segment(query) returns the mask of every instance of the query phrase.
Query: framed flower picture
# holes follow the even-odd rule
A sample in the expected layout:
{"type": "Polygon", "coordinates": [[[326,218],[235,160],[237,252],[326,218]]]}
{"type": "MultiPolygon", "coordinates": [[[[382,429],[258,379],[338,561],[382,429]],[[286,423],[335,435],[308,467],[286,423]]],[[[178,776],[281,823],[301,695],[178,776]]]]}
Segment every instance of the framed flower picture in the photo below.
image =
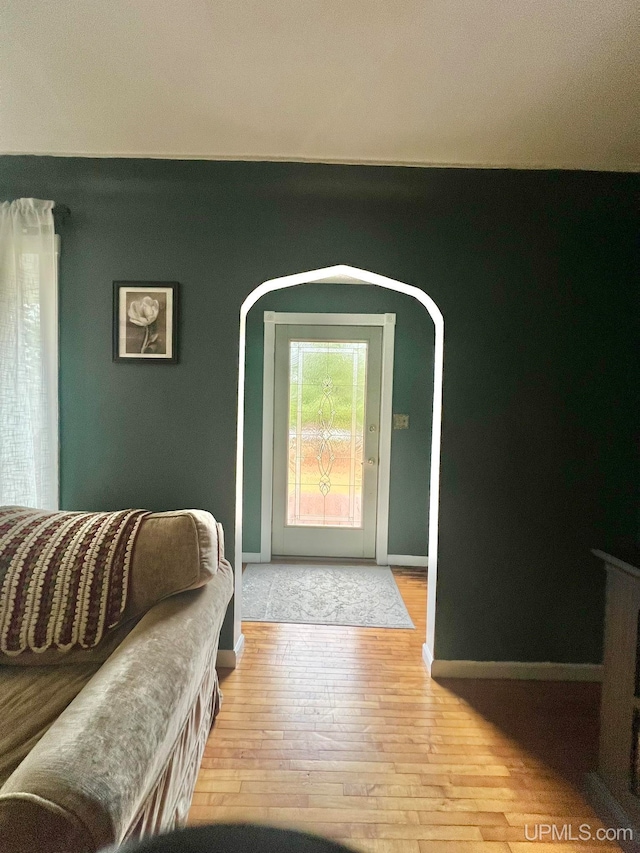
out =
{"type": "Polygon", "coordinates": [[[119,362],[134,360],[141,360],[170,363],[177,363],[177,316],[178,282],[134,282],[114,281],[113,286],[113,360],[119,362]]]}

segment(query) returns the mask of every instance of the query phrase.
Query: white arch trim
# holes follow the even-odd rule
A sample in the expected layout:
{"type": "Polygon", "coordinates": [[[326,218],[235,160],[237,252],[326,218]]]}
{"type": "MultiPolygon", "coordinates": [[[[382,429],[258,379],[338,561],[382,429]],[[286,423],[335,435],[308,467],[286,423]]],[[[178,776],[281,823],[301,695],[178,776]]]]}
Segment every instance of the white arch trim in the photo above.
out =
{"type": "Polygon", "coordinates": [[[267,293],[303,284],[324,282],[348,284],[371,284],[411,296],[426,308],[434,323],[435,331],[432,437],[428,547],[427,632],[424,657],[428,665],[433,660],[436,608],[440,466],[443,374],[444,322],[442,314],[434,301],[421,289],[375,273],[345,265],[336,266],[280,277],[263,282],[250,293],[242,304],[240,317],[236,477],[236,526],[235,543],[234,648],[240,652],[243,642],[241,630],[242,539],[243,467],[246,320],[250,308],[267,293]]]}

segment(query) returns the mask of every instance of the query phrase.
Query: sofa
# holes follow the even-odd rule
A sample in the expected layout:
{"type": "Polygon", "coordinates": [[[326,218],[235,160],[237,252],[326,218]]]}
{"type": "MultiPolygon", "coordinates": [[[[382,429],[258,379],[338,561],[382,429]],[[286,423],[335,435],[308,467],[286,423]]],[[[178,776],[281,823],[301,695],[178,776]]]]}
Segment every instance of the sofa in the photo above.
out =
{"type": "Polygon", "coordinates": [[[195,509],[174,512],[146,514],[139,525],[130,558],[126,606],[119,623],[105,632],[95,647],[0,653],[0,850],[4,853],[86,853],[182,825],[186,820],[204,747],[221,700],[215,666],[220,630],[233,590],[232,569],[225,559],[222,528],[209,513],[195,509]]]}

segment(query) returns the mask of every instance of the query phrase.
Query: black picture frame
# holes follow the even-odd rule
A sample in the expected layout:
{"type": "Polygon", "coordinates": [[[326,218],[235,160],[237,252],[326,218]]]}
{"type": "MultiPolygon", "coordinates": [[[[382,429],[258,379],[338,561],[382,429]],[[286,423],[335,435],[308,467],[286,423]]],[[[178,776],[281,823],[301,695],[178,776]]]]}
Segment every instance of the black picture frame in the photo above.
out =
{"type": "Polygon", "coordinates": [[[130,362],[164,364],[175,364],[178,360],[178,308],[179,282],[137,281],[113,281],[113,361],[120,363],[130,362]]]}

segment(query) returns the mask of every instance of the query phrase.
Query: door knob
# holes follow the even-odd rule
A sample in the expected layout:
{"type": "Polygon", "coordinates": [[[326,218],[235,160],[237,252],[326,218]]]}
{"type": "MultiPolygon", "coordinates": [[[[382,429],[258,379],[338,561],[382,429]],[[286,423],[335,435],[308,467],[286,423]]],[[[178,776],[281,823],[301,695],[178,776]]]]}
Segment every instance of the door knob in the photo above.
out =
{"type": "Polygon", "coordinates": [[[375,464],[375,460],[374,458],[371,458],[367,459],[367,464],[369,465],[373,465],[375,464]]]}

